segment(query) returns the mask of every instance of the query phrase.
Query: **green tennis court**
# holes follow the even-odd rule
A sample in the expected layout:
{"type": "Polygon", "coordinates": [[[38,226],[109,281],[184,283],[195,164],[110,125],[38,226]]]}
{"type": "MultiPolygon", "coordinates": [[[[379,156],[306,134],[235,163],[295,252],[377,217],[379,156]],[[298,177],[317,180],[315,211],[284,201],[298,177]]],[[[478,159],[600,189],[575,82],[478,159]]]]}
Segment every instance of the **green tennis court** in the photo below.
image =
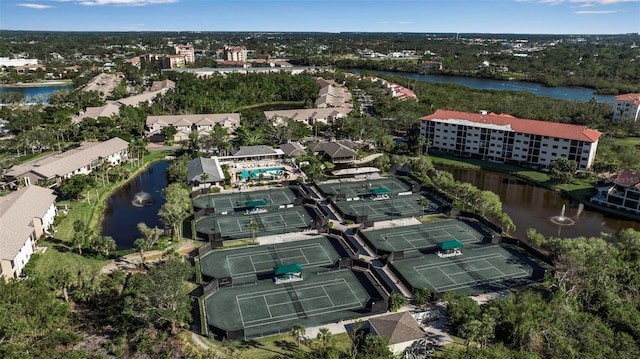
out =
{"type": "Polygon", "coordinates": [[[473,243],[464,246],[461,256],[442,258],[432,253],[426,254],[416,251],[409,253],[405,252],[405,258],[393,261],[392,265],[401,276],[415,288],[426,288],[433,292],[455,291],[464,294],[470,295],[509,288],[534,281],[534,271],[543,269],[544,265],[515,247],[473,243]]]}
{"type": "Polygon", "coordinates": [[[296,196],[292,189],[285,187],[279,187],[267,190],[251,191],[238,190],[233,193],[225,194],[212,194],[200,196],[196,198],[192,201],[194,207],[201,208],[215,208],[216,214],[231,213],[238,209],[242,209],[246,207],[248,202],[266,200],[268,208],[283,206],[294,203],[296,196]]]}
{"type": "Polygon", "coordinates": [[[301,324],[308,328],[346,319],[352,319],[366,315],[363,309],[371,298],[364,286],[373,284],[371,283],[361,283],[355,273],[348,269],[337,270],[328,272],[315,272],[311,269],[304,269],[304,281],[276,286],[271,280],[260,280],[248,285],[221,288],[206,298],[205,303],[208,324],[226,330],[244,329],[245,337],[261,336],[266,333],[288,332],[294,324],[301,324]]]}
{"type": "Polygon", "coordinates": [[[242,248],[210,251],[199,259],[202,274],[215,278],[234,277],[241,277],[271,270],[278,265],[292,263],[299,263],[305,268],[314,266],[333,265],[343,254],[338,253],[334,246],[328,238],[321,236],[306,240],[259,246],[253,246],[242,248]]]}
{"type": "MultiPolygon", "coordinates": [[[[340,209],[344,215],[367,215],[369,220],[374,221],[378,221],[388,219],[419,216],[423,213],[423,208],[420,204],[421,194],[411,194],[399,196],[393,194],[389,195],[389,199],[377,200],[373,200],[369,198],[354,200],[339,201],[335,203],[340,209]]],[[[430,206],[436,206],[436,204],[430,204],[430,206]]],[[[425,207],[425,210],[430,207],[425,207]]]]}
{"type": "Polygon", "coordinates": [[[456,239],[464,244],[482,242],[484,235],[465,222],[457,219],[446,219],[443,220],[395,228],[387,228],[376,230],[366,230],[361,232],[361,234],[370,246],[378,253],[382,251],[387,252],[392,252],[431,248],[435,248],[437,243],[456,239]]]}
{"type": "Polygon", "coordinates": [[[360,181],[334,181],[317,184],[318,186],[325,195],[337,195],[344,194],[348,198],[353,198],[357,197],[368,196],[377,191],[387,193],[388,190],[389,195],[396,195],[400,193],[411,191],[410,185],[396,178],[381,178],[379,179],[375,179],[360,181]]]}
{"type": "Polygon", "coordinates": [[[261,236],[297,232],[311,227],[312,219],[305,206],[293,206],[288,208],[276,208],[268,209],[266,213],[255,213],[247,216],[244,212],[235,212],[227,215],[207,216],[198,219],[195,225],[197,232],[205,234],[221,233],[223,239],[236,239],[251,238],[252,232],[250,225],[254,221],[258,226],[254,234],[257,237],[261,236]]]}

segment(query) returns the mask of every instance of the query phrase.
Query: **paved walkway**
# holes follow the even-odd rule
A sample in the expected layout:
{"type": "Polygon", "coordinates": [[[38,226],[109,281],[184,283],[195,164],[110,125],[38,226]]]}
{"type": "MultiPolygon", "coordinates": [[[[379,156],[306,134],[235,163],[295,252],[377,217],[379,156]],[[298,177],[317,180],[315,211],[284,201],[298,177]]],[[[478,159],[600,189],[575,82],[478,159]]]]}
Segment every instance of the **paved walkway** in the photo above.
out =
{"type": "MultiPolygon", "coordinates": [[[[141,261],[140,254],[136,252],[115,259],[101,268],[100,273],[107,274],[116,270],[131,271],[139,269],[141,261]]],[[[153,250],[144,252],[145,263],[152,263],[160,261],[162,258],[163,251],[159,250],[153,250]]],[[[189,253],[196,248],[194,240],[184,240],[179,243],[178,250],[179,253],[185,255],[189,253]]]]}

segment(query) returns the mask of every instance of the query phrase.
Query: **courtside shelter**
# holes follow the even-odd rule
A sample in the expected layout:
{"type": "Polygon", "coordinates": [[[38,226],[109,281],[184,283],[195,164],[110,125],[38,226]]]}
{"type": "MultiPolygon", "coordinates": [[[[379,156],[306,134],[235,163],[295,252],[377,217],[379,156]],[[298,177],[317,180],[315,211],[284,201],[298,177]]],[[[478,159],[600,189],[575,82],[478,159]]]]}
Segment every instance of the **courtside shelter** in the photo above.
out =
{"type": "Polygon", "coordinates": [[[274,283],[276,284],[291,283],[289,282],[301,281],[303,280],[302,273],[302,265],[299,263],[294,263],[290,264],[282,265],[274,267],[274,283]]]}
{"type": "Polygon", "coordinates": [[[436,253],[439,257],[444,258],[462,255],[462,251],[463,245],[459,240],[455,239],[453,240],[439,242],[438,245],[439,250],[436,253]]]}
{"type": "Polygon", "coordinates": [[[203,334],[211,334],[228,339],[244,339],[289,332],[292,325],[298,323],[308,327],[318,326],[372,314],[379,314],[387,311],[387,296],[369,270],[351,264],[353,253],[340,240],[330,237],[315,237],[307,240],[220,250],[211,250],[196,257],[197,282],[202,285],[202,295],[198,299],[203,325],[203,334]],[[274,278],[285,276],[301,277],[304,266],[304,280],[285,281],[276,284],[274,278]]]}

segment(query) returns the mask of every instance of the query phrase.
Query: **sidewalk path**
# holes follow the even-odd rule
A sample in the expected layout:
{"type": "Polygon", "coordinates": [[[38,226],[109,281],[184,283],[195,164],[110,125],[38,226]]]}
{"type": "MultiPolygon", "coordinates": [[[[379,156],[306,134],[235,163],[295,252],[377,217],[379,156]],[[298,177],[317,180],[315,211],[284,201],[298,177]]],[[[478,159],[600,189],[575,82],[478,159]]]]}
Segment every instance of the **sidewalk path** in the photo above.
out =
{"type": "MultiPolygon", "coordinates": [[[[141,261],[140,254],[136,252],[115,259],[101,268],[100,274],[107,274],[117,270],[129,271],[138,269],[141,261]]],[[[150,251],[146,251],[144,255],[145,259],[145,263],[153,263],[162,259],[162,255],[164,251],[158,250],[154,250],[150,251]]],[[[187,254],[196,248],[193,240],[183,240],[179,243],[178,252],[184,255],[187,254]]]]}

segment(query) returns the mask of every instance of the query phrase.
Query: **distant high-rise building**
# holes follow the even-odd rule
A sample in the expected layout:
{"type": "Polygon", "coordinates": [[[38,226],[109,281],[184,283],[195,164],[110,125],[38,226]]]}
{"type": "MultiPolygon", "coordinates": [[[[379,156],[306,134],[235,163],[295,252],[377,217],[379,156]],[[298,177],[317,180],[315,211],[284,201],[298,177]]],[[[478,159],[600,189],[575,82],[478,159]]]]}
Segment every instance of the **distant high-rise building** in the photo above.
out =
{"type": "Polygon", "coordinates": [[[186,64],[195,62],[195,53],[194,48],[192,44],[188,44],[186,45],[177,45],[173,48],[175,48],[176,55],[179,55],[184,57],[184,61],[186,64]]]}
{"type": "Polygon", "coordinates": [[[224,51],[224,55],[226,60],[229,61],[237,61],[246,62],[247,60],[247,51],[246,47],[242,46],[225,46],[224,51]]]}

